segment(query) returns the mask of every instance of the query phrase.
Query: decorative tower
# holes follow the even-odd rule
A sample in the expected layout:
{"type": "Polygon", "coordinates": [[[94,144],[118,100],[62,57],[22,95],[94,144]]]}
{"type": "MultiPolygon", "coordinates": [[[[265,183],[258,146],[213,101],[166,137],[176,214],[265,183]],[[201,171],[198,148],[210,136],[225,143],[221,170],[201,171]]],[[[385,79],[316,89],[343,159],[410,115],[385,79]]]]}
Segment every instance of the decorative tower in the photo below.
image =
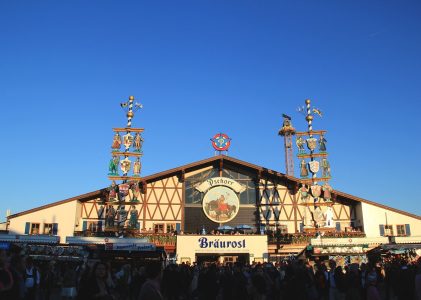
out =
{"type": "Polygon", "coordinates": [[[293,157],[292,140],[292,136],[295,135],[296,131],[291,122],[291,117],[287,116],[288,115],[283,114],[283,125],[281,129],[279,130],[278,135],[283,136],[284,138],[285,159],[286,173],[287,175],[294,176],[294,161],[293,157]]]}
{"type": "Polygon", "coordinates": [[[326,150],[327,141],[325,138],[326,130],[313,130],[313,122],[314,118],[313,114],[322,117],[322,112],[316,108],[311,108],[311,99],[304,100],[306,105],[298,109],[305,114],[305,119],[308,125],[308,130],[304,132],[296,132],[296,145],[298,149],[298,154],[301,183],[300,191],[302,203],[305,207],[304,214],[304,228],[317,228],[329,228],[334,227],[333,221],[332,200],[332,188],[328,182],[331,178],[330,165],[327,158],[328,154],[326,150]],[[323,182],[323,185],[319,185],[318,182],[323,182]],[[305,150],[306,145],[308,152],[305,150]]]}
{"type": "Polygon", "coordinates": [[[144,140],[141,135],[144,130],[143,128],[132,128],[131,126],[135,111],[143,106],[138,103],[134,103],[134,97],[130,96],[128,101],[119,104],[126,113],[127,119],[127,125],[123,128],[113,128],[114,135],[111,147],[111,158],[109,164],[109,170],[108,177],[112,182],[109,188],[109,192],[106,204],[105,223],[105,231],[114,231],[118,235],[122,235],[129,230],[138,230],[138,215],[136,207],[140,202],[140,188],[139,183],[141,179],[140,175],[141,171],[141,164],[140,159],[143,154],[142,148],[144,140]],[[129,205],[129,210],[126,210],[126,205],[129,205]],[[117,209],[113,208],[117,205],[117,209]],[[128,214],[130,217],[128,221],[128,214]]]}

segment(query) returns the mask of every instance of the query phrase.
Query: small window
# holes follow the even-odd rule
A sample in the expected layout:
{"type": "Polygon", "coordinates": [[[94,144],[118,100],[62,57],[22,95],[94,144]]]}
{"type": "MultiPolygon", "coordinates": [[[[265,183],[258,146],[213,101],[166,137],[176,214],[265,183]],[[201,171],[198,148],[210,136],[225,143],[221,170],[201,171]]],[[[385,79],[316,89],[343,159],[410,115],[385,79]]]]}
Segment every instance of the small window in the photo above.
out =
{"type": "Polygon", "coordinates": [[[154,224],[154,233],[164,233],[164,224],[154,224]]]}
{"type": "Polygon", "coordinates": [[[405,225],[396,225],[397,231],[397,236],[406,236],[405,225]]]}
{"type": "Polygon", "coordinates": [[[173,233],[175,231],[176,225],[173,223],[169,223],[171,224],[166,224],[166,233],[173,233]]]}
{"type": "Polygon", "coordinates": [[[385,225],[384,230],[385,228],[385,236],[393,236],[393,226],[391,225],[385,225]]]}
{"type": "Polygon", "coordinates": [[[39,234],[40,232],[40,224],[38,223],[32,223],[31,225],[31,229],[30,234],[35,235],[39,234]]]}
{"type": "Polygon", "coordinates": [[[47,235],[51,235],[53,231],[53,224],[51,223],[45,223],[44,226],[43,234],[47,235]]]}

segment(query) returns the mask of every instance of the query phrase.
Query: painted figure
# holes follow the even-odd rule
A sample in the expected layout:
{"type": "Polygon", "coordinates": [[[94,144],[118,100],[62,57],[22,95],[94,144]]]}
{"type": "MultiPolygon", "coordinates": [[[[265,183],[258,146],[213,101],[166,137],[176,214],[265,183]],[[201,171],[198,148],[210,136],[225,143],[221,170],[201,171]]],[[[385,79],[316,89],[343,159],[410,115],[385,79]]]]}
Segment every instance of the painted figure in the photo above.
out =
{"type": "Polygon", "coordinates": [[[139,175],[140,177],[141,165],[140,160],[138,157],[137,160],[134,162],[133,171],[134,176],[138,177],[139,175]]]}
{"type": "Polygon", "coordinates": [[[138,184],[136,183],[134,184],[132,184],[131,189],[131,202],[139,202],[140,194],[140,189],[138,184]]]}
{"type": "Polygon", "coordinates": [[[326,227],[330,227],[330,228],[334,227],[333,216],[334,215],[332,207],[329,206],[327,209],[327,210],[325,214],[325,225],[326,227]]]}
{"type": "Polygon", "coordinates": [[[323,197],[327,202],[331,202],[331,197],[332,199],[331,193],[333,189],[332,188],[329,184],[328,182],[325,182],[322,188],[323,192],[323,197]]]}
{"type": "Polygon", "coordinates": [[[321,135],[318,142],[319,144],[319,151],[322,152],[326,152],[326,146],[327,140],[323,137],[325,136],[321,135]]]}
{"type": "Polygon", "coordinates": [[[103,219],[104,217],[104,207],[102,204],[98,210],[98,219],[103,219]]]}
{"type": "Polygon", "coordinates": [[[301,200],[304,201],[308,198],[308,190],[307,185],[303,184],[299,190],[301,195],[301,200]]]}
{"type": "Polygon", "coordinates": [[[300,176],[303,178],[307,178],[309,173],[308,172],[307,165],[304,159],[302,159],[300,165],[300,176]]]}
{"type": "Polygon", "coordinates": [[[112,205],[109,205],[106,213],[106,217],[105,226],[109,228],[110,227],[114,227],[115,211],[115,210],[112,205]]]}
{"type": "Polygon", "coordinates": [[[114,156],[110,159],[109,166],[109,174],[107,175],[118,175],[118,174],[119,156],[114,156]]]}
{"type": "Polygon", "coordinates": [[[142,145],[143,143],[143,139],[140,134],[141,133],[136,133],[134,140],[134,144],[135,152],[141,152],[142,145]]]}
{"type": "Polygon", "coordinates": [[[123,204],[118,211],[117,214],[118,225],[119,227],[123,227],[124,226],[127,219],[127,214],[128,216],[127,210],[126,212],[125,207],[123,204]]]}
{"type": "Polygon", "coordinates": [[[129,226],[132,228],[137,228],[138,216],[138,211],[135,206],[130,207],[132,208],[130,212],[129,226]]]}
{"type": "Polygon", "coordinates": [[[298,153],[301,154],[305,152],[304,146],[305,142],[303,138],[300,135],[299,137],[296,141],[296,145],[298,148],[298,153]]]}
{"type": "Polygon", "coordinates": [[[121,138],[119,134],[117,133],[116,132],[113,138],[112,149],[115,149],[112,151],[118,151],[120,149],[122,141],[121,142],[121,138]]]}
{"type": "Polygon", "coordinates": [[[117,201],[117,186],[115,182],[114,180],[109,188],[109,200],[110,202],[117,201]]]}
{"type": "Polygon", "coordinates": [[[331,177],[330,166],[330,165],[327,159],[325,158],[323,158],[321,162],[322,172],[322,177],[331,177]]]}

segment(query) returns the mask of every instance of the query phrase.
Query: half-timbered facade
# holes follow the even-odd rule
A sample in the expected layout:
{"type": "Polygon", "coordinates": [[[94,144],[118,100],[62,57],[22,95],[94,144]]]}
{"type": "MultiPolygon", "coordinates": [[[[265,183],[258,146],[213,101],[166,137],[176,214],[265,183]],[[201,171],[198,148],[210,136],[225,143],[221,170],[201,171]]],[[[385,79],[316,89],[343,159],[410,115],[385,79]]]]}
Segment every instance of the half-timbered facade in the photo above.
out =
{"type": "MultiPolygon", "coordinates": [[[[103,189],[12,215],[8,219],[8,230],[10,234],[42,234],[59,235],[61,244],[66,242],[66,237],[92,235],[105,236],[127,235],[133,237],[151,234],[166,236],[174,233],[209,234],[223,223],[209,217],[205,212],[203,205],[203,193],[196,188],[207,180],[214,178],[228,178],[239,184],[243,190],[238,194],[239,206],[235,212],[236,216],[222,225],[234,226],[251,226],[257,234],[277,231],[282,233],[299,235],[304,232],[303,221],[308,207],[302,204],[299,194],[300,180],[296,178],[224,155],[220,155],[141,178],[139,182],[140,194],[136,202],[127,202],[114,204],[125,210],[127,219],[123,221],[127,231],[121,232],[107,232],[105,225],[107,212],[111,204],[107,201],[108,189],[103,189]],[[129,228],[128,224],[130,217],[136,215],[137,227],[129,228]]],[[[368,238],[382,237],[387,235],[421,237],[421,220],[419,216],[388,207],[338,191],[333,191],[333,225],[331,229],[337,232],[359,232],[368,238]]],[[[117,213],[116,222],[119,222],[117,213]]]]}

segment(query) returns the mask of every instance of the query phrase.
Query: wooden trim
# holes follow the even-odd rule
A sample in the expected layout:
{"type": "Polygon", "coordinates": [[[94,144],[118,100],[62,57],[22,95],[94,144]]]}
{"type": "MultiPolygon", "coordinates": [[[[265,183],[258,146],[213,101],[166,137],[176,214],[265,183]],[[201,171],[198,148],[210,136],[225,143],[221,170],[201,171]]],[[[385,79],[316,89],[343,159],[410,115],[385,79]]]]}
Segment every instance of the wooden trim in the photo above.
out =
{"type": "Polygon", "coordinates": [[[140,133],[144,131],[144,128],[135,128],[127,127],[125,128],[113,128],[113,131],[116,132],[138,132],[140,133]]]}
{"type": "Polygon", "coordinates": [[[139,157],[143,156],[143,153],[137,152],[125,152],[113,151],[115,152],[111,152],[112,156],[122,156],[135,157],[139,157]]]}
{"type": "Polygon", "coordinates": [[[63,204],[74,201],[84,201],[91,200],[96,198],[100,198],[106,190],[107,189],[103,189],[84,194],[74,197],[55,202],[24,211],[8,216],[8,220],[14,218],[41,210],[49,208],[63,204]]]}

